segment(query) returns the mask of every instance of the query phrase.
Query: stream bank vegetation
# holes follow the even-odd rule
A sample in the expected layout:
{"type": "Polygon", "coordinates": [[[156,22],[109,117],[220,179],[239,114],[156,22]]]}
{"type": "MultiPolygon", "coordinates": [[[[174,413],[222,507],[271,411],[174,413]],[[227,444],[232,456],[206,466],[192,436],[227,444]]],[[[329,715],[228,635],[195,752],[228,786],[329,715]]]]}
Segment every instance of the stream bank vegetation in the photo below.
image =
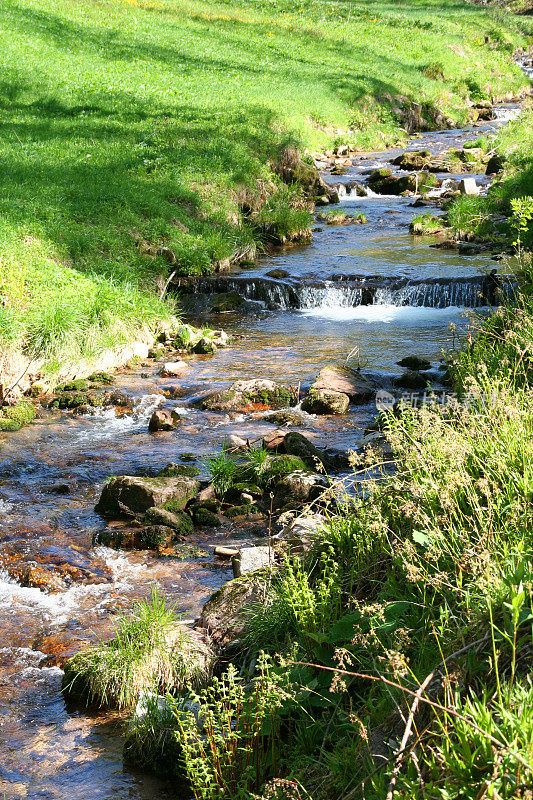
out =
{"type": "Polygon", "coordinates": [[[98,4],[53,0],[44,7],[36,0],[4,0],[0,5],[4,76],[0,91],[6,134],[1,142],[3,192],[0,204],[0,304],[1,380],[8,388],[16,377],[40,372],[52,378],[85,363],[89,374],[101,354],[145,334],[174,312],[164,296],[170,274],[199,274],[251,259],[265,246],[308,237],[311,220],[308,201],[325,192],[305,150],[381,147],[405,138],[408,127],[466,123],[469,105],[523,92],[526,80],[512,60],[512,51],[520,45],[529,19],[459,1],[412,0],[393,4],[370,0],[357,4],[325,0],[197,2],[104,0],[98,4]]]}

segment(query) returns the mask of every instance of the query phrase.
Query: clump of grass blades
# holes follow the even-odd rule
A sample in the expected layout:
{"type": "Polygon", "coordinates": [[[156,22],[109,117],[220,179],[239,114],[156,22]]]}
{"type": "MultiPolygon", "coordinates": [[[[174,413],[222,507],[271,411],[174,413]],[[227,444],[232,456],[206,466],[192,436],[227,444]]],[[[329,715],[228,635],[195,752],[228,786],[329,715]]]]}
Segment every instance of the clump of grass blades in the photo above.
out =
{"type": "Polygon", "coordinates": [[[188,683],[201,683],[209,672],[208,659],[196,658],[195,646],[185,631],[179,627],[175,612],[154,587],[150,599],[136,604],[131,615],[123,617],[117,625],[115,636],[108,642],[80,652],[66,662],[63,686],[67,694],[104,706],[130,707],[142,692],[164,693],[182,688],[188,683]]]}

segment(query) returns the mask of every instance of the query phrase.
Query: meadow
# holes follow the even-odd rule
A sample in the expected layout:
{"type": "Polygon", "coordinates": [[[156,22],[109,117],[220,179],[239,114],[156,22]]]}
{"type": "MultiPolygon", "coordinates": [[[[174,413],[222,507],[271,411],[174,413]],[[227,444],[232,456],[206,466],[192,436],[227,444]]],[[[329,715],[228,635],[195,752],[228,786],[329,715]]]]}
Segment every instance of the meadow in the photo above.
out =
{"type": "Polygon", "coordinates": [[[244,214],[251,206],[288,226],[295,223],[288,210],[292,199],[272,171],[287,145],[303,153],[345,142],[359,148],[382,146],[404,139],[405,129],[395,110],[398,96],[442,112],[453,121],[466,122],[466,101],[498,97],[521,90],[525,80],[511,59],[513,48],[523,42],[514,16],[456,0],[366,1],[354,4],[344,0],[181,2],[174,0],[46,0],[0,0],[0,39],[2,50],[0,170],[0,335],[4,369],[9,370],[9,353],[22,354],[50,378],[84,358],[96,359],[102,350],[133,339],[143,327],[153,329],[176,311],[161,295],[170,268],[184,274],[206,273],[229,260],[254,257],[264,245],[261,229],[244,214]]]}

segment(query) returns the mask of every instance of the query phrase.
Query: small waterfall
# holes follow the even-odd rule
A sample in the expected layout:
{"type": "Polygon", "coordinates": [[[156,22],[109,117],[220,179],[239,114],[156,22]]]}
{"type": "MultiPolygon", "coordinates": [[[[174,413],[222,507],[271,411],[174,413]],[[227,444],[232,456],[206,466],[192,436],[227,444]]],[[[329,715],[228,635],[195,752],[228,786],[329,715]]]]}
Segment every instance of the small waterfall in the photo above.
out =
{"type": "Polygon", "coordinates": [[[248,300],[255,301],[270,310],[286,310],[291,309],[308,310],[318,308],[351,308],[359,306],[382,305],[424,307],[441,309],[452,306],[474,308],[495,304],[498,283],[492,275],[417,281],[410,281],[406,279],[368,278],[354,278],[348,275],[336,275],[333,280],[292,282],[260,277],[225,277],[206,279],[198,279],[188,284],[187,289],[194,302],[201,296],[206,304],[211,294],[233,292],[248,300]]]}

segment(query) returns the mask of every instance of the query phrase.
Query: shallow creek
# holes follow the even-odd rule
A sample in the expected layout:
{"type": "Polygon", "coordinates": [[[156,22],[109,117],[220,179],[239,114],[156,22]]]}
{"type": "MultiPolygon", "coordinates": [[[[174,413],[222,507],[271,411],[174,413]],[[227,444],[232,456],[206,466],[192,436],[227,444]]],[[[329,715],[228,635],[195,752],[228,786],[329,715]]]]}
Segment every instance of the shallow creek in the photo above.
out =
{"type": "MultiPolygon", "coordinates": [[[[212,546],[228,539],[237,544],[246,536],[237,525],[216,531],[197,531],[192,541],[206,550],[203,557],[181,560],[91,546],[92,534],[105,526],[93,509],[104,481],[111,475],[152,472],[188,453],[200,457],[219,449],[229,432],[255,439],[274,427],[265,420],[196,411],[189,403],[203,391],[227,386],[238,378],[266,377],[290,384],[308,384],[325,364],[343,359],[356,347],[369,371],[390,376],[401,372],[395,363],[408,353],[431,358],[436,368],[443,348],[448,350],[467,325],[463,309],[486,302],[479,294],[479,277],[498,266],[487,253],[471,256],[429,247],[431,238],[413,238],[408,230],[411,219],[425,209],[412,208],[413,198],[342,195],[341,202],[347,213],[364,213],[369,221],[365,225],[327,226],[316,232],[310,246],[281,250],[261,260],[256,268],[225,279],[224,291],[232,280],[255,303],[246,314],[220,314],[206,318],[210,325],[223,328],[236,337],[232,346],[212,356],[192,356],[188,374],[178,381],[181,399],[168,401],[161,394],[161,386],[172,382],[158,377],[160,365],[150,362],[117,376],[116,386],[136,398],[135,414],[118,418],[113,409],[85,417],[47,411],[32,425],[15,434],[3,434],[0,453],[0,553],[25,552],[38,563],[68,564],[59,592],[25,588],[0,570],[0,796],[15,800],[146,800],[171,796],[167,788],[151,778],[124,771],[121,758],[123,721],[116,715],[67,709],[60,693],[60,656],[109,633],[117,614],[135,598],[147,596],[152,582],[158,581],[186,619],[195,618],[209,594],[231,576],[226,564],[215,564],[212,546]],[[180,410],[184,423],[176,432],[151,435],[147,429],[149,416],[159,404],[180,410]],[[265,277],[273,268],[287,270],[289,276],[279,282],[265,277]]],[[[346,449],[353,446],[375,414],[374,405],[353,407],[345,418],[309,417],[304,431],[318,444],[346,449]]],[[[459,145],[506,120],[515,109],[502,108],[496,121],[457,131],[430,133],[412,140],[407,149],[439,150],[459,145]]],[[[400,150],[359,157],[340,179],[325,175],[330,183],[364,180],[363,170],[386,165],[400,150]]]]}

